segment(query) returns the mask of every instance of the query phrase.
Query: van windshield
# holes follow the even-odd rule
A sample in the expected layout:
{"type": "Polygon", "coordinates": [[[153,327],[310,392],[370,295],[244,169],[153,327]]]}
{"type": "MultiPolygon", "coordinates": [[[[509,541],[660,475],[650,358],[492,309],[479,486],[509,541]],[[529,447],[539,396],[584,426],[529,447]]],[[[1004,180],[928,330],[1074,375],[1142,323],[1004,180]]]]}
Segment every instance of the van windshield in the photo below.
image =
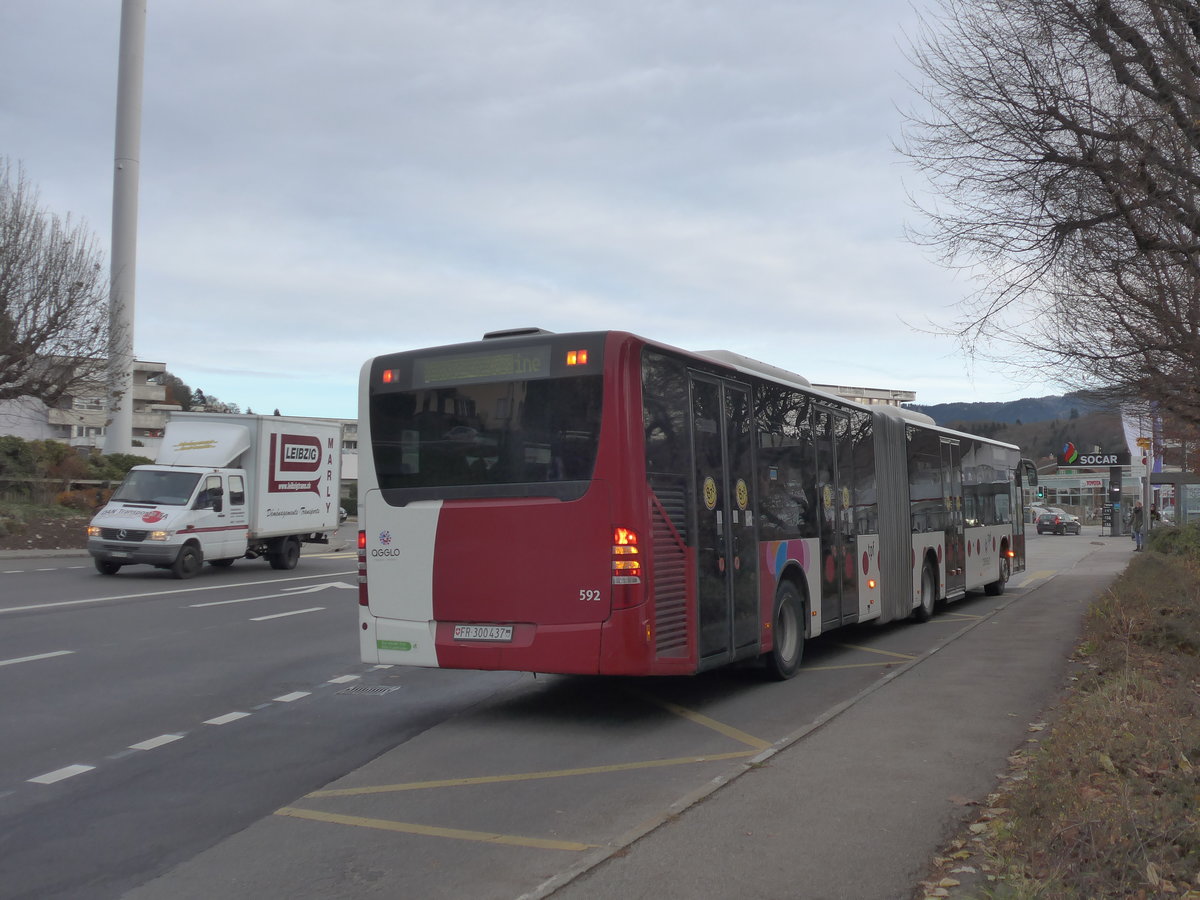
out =
{"type": "Polygon", "coordinates": [[[141,470],[135,469],[130,471],[111,499],[115,501],[161,505],[186,505],[191,497],[199,477],[199,473],[156,470],[141,470]]]}

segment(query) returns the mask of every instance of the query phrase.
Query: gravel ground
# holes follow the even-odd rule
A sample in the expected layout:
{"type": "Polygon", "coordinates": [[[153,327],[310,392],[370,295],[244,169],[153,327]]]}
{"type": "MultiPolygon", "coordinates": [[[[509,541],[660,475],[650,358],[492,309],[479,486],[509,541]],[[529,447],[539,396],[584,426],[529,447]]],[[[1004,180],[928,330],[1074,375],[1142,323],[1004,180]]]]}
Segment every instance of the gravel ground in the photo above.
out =
{"type": "Polygon", "coordinates": [[[0,551],[77,549],[82,550],[86,549],[86,538],[85,529],[91,517],[87,515],[61,517],[36,517],[20,525],[11,525],[12,533],[0,534],[0,551]]]}

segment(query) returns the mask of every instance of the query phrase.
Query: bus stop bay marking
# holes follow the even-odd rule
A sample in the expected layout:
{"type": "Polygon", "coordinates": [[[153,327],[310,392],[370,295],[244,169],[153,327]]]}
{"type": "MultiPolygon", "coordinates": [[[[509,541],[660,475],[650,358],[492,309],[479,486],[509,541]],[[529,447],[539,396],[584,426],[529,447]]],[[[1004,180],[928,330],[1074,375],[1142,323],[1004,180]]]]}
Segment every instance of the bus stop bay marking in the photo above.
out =
{"type": "Polygon", "coordinates": [[[611,773],[743,758],[754,755],[755,751],[736,751],[722,754],[710,754],[570,769],[488,776],[479,776],[340,789],[319,790],[305,795],[305,799],[361,796],[375,794],[465,786],[498,784],[611,773]]]}
{"type": "Polygon", "coordinates": [[[1032,572],[1026,573],[1026,576],[1015,587],[1023,588],[1039,581],[1047,580],[1058,574],[1058,570],[1039,570],[1032,572]]]}
{"type": "Polygon", "coordinates": [[[660,707],[676,715],[717,732],[738,742],[759,750],[769,749],[774,745],[770,742],[763,740],[697,712],[635,689],[628,689],[627,693],[639,699],[660,707]]]}
{"type": "Polygon", "coordinates": [[[285,807],[276,811],[275,815],[359,827],[412,834],[503,845],[578,852],[594,849],[599,845],[449,828],[439,827],[300,809],[291,807],[285,807]]]}
{"type": "Polygon", "coordinates": [[[855,650],[887,656],[901,659],[906,661],[916,659],[917,655],[889,651],[858,645],[840,643],[837,645],[847,649],[855,650]]]}

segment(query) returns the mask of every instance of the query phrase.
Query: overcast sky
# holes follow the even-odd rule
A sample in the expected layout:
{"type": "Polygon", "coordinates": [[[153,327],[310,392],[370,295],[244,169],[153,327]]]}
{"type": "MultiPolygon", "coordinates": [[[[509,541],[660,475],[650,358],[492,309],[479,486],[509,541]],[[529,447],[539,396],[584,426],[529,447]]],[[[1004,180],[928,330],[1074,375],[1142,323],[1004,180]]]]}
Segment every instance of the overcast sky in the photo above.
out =
{"type": "MultiPolygon", "coordinates": [[[[1008,400],[1058,391],[982,365],[970,369],[953,341],[913,330],[928,319],[948,322],[972,283],[938,266],[902,235],[917,177],[892,148],[911,98],[903,49],[915,15],[905,0],[148,0],[141,155],[135,353],[161,362],[192,386],[256,412],[354,417],[360,365],[378,353],[478,339],[486,330],[533,325],[556,331],[623,329],[689,349],[727,348],[798,372],[815,382],[916,390],[919,402],[1008,400]]],[[[110,238],[120,0],[41,0],[0,4],[0,154],[21,163],[47,209],[85,219],[106,249],[110,238]]]]}

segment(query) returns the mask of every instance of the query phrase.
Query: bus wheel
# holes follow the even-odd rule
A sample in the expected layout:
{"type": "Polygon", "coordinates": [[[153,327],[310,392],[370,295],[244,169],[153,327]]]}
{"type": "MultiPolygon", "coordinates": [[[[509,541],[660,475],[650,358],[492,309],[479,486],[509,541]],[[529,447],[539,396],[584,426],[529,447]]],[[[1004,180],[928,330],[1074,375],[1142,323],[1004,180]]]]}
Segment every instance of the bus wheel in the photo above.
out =
{"type": "Polygon", "coordinates": [[[991,583],[985,584],[985,594],[993,596],[998,596],[1004,594],[1011,572],[1011,564],[1008,556],[1002,554],[999,565],[999,570],[998,579],[991,583]]]}
{"type": "Polygon", "coordinates": [[[773,623],[773,649],[764,656],[768,674],[772,679],[781,681],[789,679],[795,675],[802,660],[804,639],[803,626],[803,602],[799,590],[791,581],[783,580],[777,590],[773,623]]]}
{"type": "Polygon", "coordinates": [[[926,562],[922,570],[920,603],[913,612],[915,619],[920,622],[927,622],[932,618],[936,601],[936,579],[932,565],[926,562]]]}
{"type": "Polygon", "coordinates": [[[278,570],[290,570],[295,568],[299,559],[301,550],[299,540],[293,536],[283,539],[276,552],[269,554],[268,559],[272,568],[278,570]]]}
{"type": "Polygon", "coordinates": [[[203,562],[202,552],[195,545],[189,544],[182,548],[171,567],[171,571],[176,579],[187,579],[192,577],[201,569],[203,562]]]}

